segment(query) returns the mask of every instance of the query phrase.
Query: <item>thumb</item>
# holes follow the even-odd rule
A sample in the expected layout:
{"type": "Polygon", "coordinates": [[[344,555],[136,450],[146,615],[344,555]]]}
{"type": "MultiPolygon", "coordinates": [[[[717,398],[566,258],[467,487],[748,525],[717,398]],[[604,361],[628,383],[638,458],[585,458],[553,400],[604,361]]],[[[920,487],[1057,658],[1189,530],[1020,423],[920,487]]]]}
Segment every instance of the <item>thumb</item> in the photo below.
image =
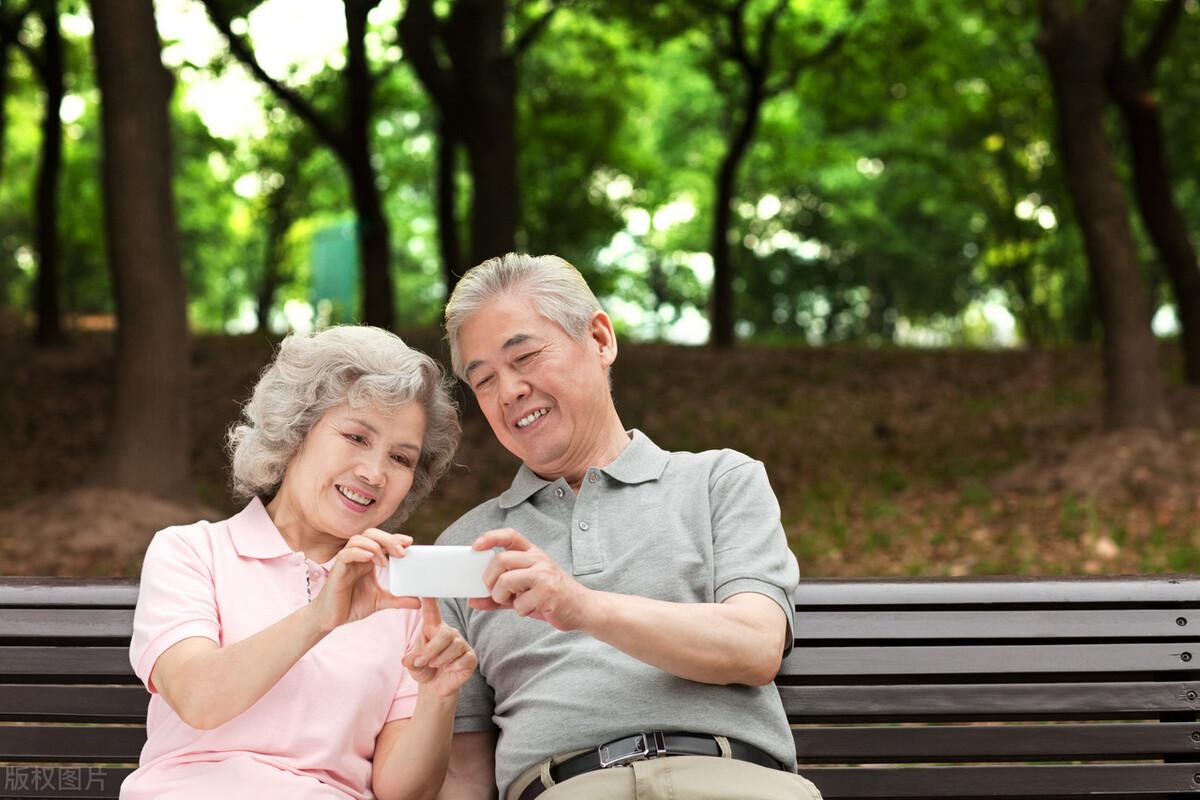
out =
{"type": "Polygon", "coordinates": [[[381,598],[379,604],[381,608],[396,609],[416,609],[421,607],[421,602],[419,598],[407,596],[397,596],[386,593],[381,593],[381,598]]]}

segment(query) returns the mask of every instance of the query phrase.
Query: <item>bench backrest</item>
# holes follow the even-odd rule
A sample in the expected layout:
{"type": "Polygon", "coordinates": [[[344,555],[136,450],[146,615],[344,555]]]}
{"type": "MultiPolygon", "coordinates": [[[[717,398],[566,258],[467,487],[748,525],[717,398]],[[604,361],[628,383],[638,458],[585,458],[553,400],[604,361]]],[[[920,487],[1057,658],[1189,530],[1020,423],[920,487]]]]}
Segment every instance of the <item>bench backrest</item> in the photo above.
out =
{"type": "Polygon", "coordinates": [[[776,679],[794,730],[802,770],[830,797],[1139,797],[1180,795],[1200,792],[1200,581],[1194,576],[1144,578],[807,581],[797,593],[796,646],[776,679]]]}
{"type": "MultiPolygon", "coordinates": [[[[1200,577],[1055,580],[806,580],[797,593],[796,645],[776,680],[790,719],[803,771],[831,798],[934,797],[1162,797],[1200,792],[1200,657],[1200,577]]],[[[127,650],[137,589],[133,581],[1,578],[0,583],[0,797],[117,797],[121,780],[134,768],[142,745],[148,695],[129,669],[127,650]]]]}

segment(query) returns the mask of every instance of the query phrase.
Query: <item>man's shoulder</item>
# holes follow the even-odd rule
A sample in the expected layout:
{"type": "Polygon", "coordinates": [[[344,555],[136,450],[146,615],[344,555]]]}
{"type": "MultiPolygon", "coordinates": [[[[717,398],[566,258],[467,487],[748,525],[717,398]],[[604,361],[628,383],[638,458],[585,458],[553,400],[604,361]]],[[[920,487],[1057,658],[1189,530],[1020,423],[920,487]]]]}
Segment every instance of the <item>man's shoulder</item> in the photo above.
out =
{"type": "Polygon", "coordinates": [[[761,463],[755,459],[737,450],[727,448],[721,449],[698,451],[669,451],[668,468],[689,473],[703,471],[715,479],[731,470],[751,464],[761,463]]]}
{"type": "Polygon", "coordinates": [[[469,545],[482,533],[500,526],[504,517],[499,504],[499,497],[486,500],[464,514],[447,528],[436,540],[437,545],[469,545]]]}

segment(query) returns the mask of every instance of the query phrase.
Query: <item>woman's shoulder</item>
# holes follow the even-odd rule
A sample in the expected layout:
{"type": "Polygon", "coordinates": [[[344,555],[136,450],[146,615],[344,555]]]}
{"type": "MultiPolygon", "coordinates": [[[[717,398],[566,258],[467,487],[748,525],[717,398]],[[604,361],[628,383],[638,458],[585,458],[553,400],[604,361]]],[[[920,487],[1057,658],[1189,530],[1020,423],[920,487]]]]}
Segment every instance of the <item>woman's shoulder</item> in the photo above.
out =
{"type": "Polygon", "coordinates": [[[212,561],[215,546],[221,540],[229,538],[229,519],[214,521],[202,520],[186,524],[175,525],[161,529],[154,534],[147,549],[145,559],[147,563],[154,561],[171,561],[200,559],[206,561],[212,561]]]}

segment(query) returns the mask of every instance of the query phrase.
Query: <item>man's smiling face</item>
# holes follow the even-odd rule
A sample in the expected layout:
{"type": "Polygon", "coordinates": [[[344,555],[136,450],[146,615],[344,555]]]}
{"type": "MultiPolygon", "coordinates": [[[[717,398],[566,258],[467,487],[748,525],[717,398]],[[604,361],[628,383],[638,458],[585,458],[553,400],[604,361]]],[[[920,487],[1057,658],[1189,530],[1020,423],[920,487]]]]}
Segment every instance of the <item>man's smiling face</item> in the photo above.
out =
{"type": "Polygon", "coordinates": [[[556,323],[542,316],[529,298],[506,294],[493,298],[472,314],[458,330],[458,343],[466,378],[480,407],[501,444],[543,478],[565,477],[572,481],[592,464],[603,450],[611,406],[607,371],[615,358],[616,347],[606,315],[598,311],[582,342],[574,339],[556,323]]]}

